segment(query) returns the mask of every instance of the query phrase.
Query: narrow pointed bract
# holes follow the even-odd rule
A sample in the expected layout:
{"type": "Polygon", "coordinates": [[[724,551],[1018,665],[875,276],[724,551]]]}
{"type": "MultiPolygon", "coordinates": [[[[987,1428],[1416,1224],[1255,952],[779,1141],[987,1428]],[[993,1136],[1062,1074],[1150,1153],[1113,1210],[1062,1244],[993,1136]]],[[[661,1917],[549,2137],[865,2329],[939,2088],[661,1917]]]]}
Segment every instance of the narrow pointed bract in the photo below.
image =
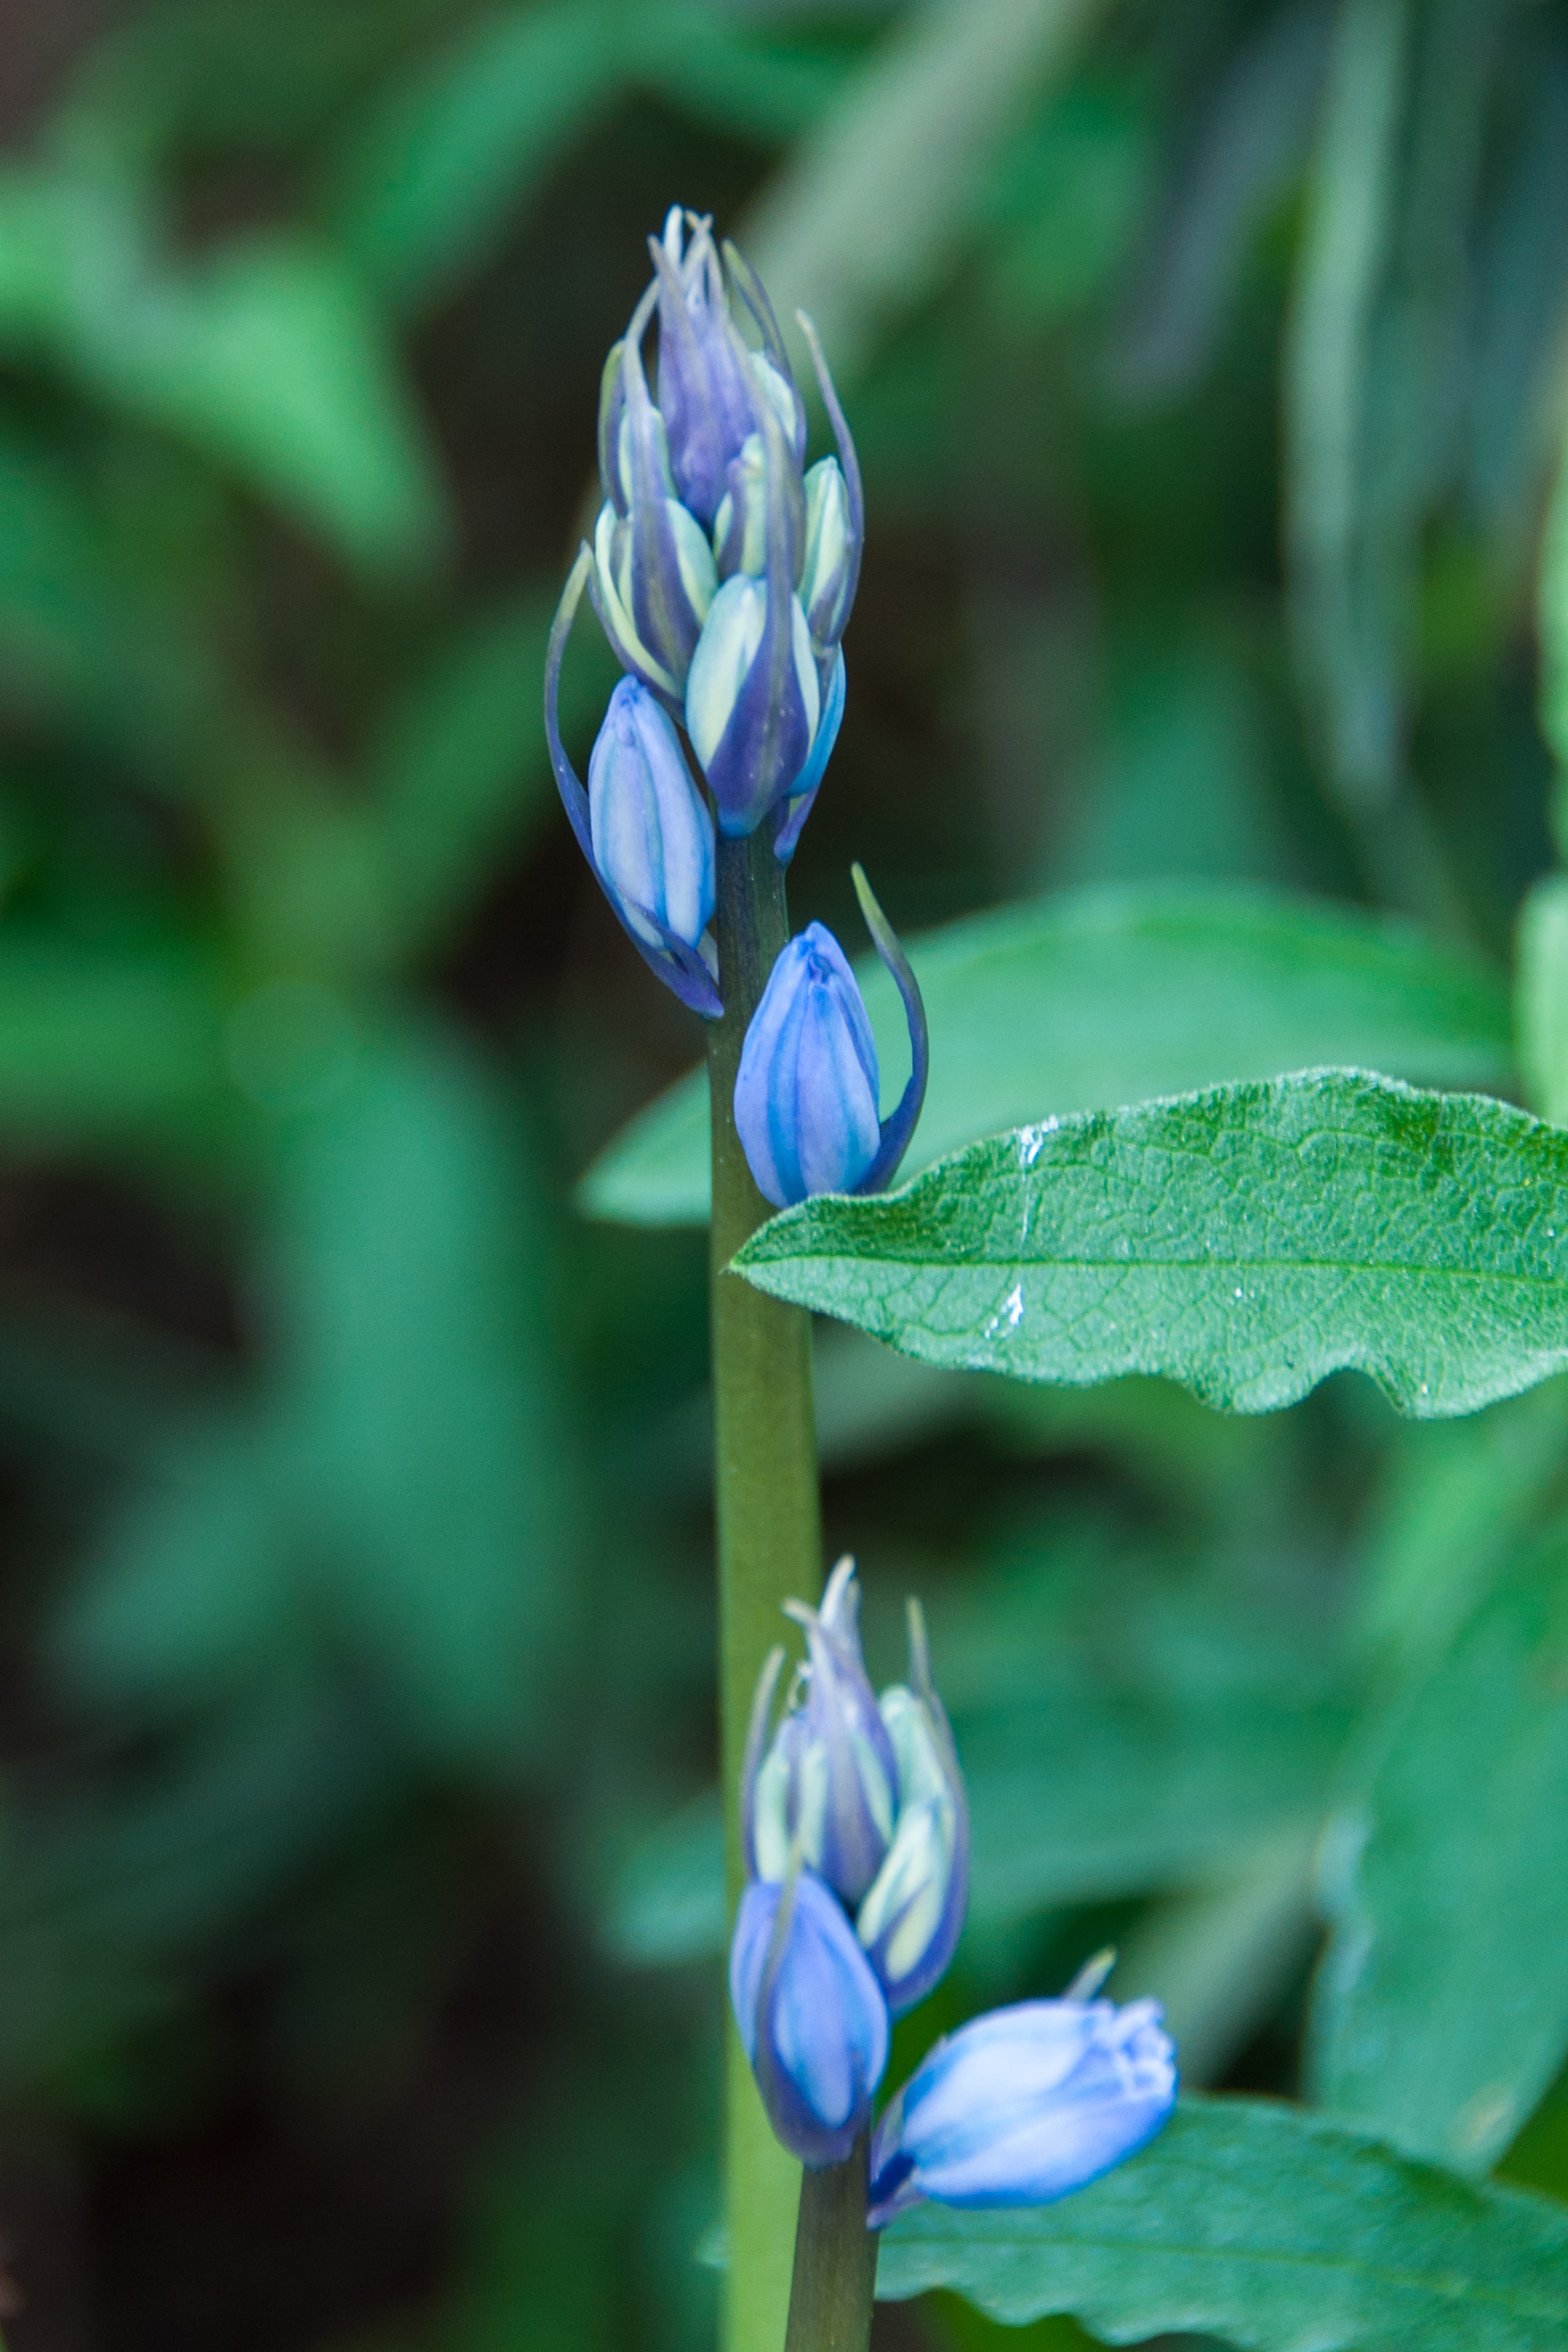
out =
{"type": "Polygon", "coordinates": [[[1062,2000],[1029,2002],[988,2013],[937,2043],[888,2107],[878,2126],[872,2155],[870,2226],[878,2227],[924,2198],[963,2209],[1050,2203],[1100,2177],[1142,2147],[1167,2120],[1176,2095],[1175,2054],[1156,2002],[1144,2000],[1119,2010],[1111,2001],[1062,2000]]]}
{"type": "Polygon", "coordinates": [[[731,1952],[730,1990],[737,2022],[775,2133],[786,2147],[810,2167],[843,2162],[870,2120],[872,2099],[886,2064],[889,2028],[883,1998],[836,1896],[813,1870],[801,1866],[782,1882],[753,1882],[743,1895],[731,1952]]]}

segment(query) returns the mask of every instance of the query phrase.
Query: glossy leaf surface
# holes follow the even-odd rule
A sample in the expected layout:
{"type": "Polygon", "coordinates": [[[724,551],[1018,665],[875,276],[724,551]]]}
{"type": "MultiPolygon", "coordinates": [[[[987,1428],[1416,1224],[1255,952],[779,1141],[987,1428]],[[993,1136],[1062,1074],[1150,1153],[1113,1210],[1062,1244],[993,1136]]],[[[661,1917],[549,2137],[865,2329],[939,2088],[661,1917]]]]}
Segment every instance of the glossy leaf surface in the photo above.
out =
{"type": "Polygon", "coordinates": [[[1568,1540],[1561,1529],[1500,1583],[1387,1729],[1385,1752],[1362,1802],[1344,1812],[1328,1849],[1327,1893],[1338,1919],[1317,1995],[1317,2090],[1322,2101],[1409,2147],[1461,2168],[1495,2161],[1555,2074],[1568,2042],[1568,1540]]]}
{"type": "Polygon", "coordinates": [[[972,1147],[883,1201],[814,1200],[770,1222],[734,1262],[760,1288],[852,1323],[931,1363],[1082,1386],[1136,1370],[1176,1378],[1216,1407],[1256,1412],[1291,1404],[1338,1368],[1366,1370],[1401,1410],[1421,1418],[1463,1412],[1531,1386],[1568,1362],[1568,1135],[1485,1097],[1438,1097],[1354,1071],[1311,1073],[1040,1125],[972,1147]]]}

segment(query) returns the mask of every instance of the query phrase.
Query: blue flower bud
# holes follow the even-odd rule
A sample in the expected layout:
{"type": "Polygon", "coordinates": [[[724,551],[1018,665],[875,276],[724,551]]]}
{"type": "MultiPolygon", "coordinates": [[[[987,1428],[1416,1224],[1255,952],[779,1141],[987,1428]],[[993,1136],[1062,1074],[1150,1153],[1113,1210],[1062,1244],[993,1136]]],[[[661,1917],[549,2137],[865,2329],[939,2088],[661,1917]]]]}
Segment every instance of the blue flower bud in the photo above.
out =
{"type": "Polygon", "coordinates": [[[878,953],[893,973],[904,1002],[911,1039],[912,1074],[898,1106],[878,1124],[879,1073],[875,1046],[859,987],[838,943],[821,924],[814,922],[782,949],[743,1042],[733,1101],[737,1130],[758,1188],[777,1206],[787,1207],[821,1192],[872,1192],[890,1181],[914,1131],[923,1102],[929,1059],[923,1006],[912,970],[857,865],[852,871],[878,953]]]}
{"type": "Polygon", "coordinates": [[[969,1831],[966,1788],[947,1718],[932,1681],[924,1623],[918,1602],[909,1603],[911,1686],[894,1685],[883,1693],[879,1706],[895,1759],[898,1795],[894,1832],[885,1858],[859,1906],[855,1927],[895,2016],[922,2000],[946,1970],[961,1930],[968,1896],[969,1831]]]}
{"type": "Polygon", "coordinates": [[[613,692],[589,763],[588,786],[592,851],[601,879],[614,895],[632,935],[650,946],[660,947],[671,936],[695,948],[713,916],[716,900],[715,839],[711,816],[686,764],[674,725],[645,687],[633,678],[622,678],[613,692]]]}
{"type": "MultiPolygon", "coordinates": [[[[714,548],[719,579],[726,580],[741,571],[760,578],[767,571],[768,549],[769,488],[767,449],[763,435],[751,434],[727,468],[727,487],[714,524],[714,548]]],[[[804,492],[792,458],[785,464],[784,493],[787,530],[786,567],[791,580],[798,583],[806,524],[804,492]]]]}
{"type": "Polygon", "coordinates": [[[599,517],[594,541],[594,602],[608,636],[622,664],[679,711],[693,653],[716,588],[716,572],[706,531],[674,494],[663,418],[649,396],[640,352],[657,289],[649,288],[607,373],[601,402],[601,464],[609,495],[599,517]]]}
{"type": "Polygon", "coordinates": [[[1144,2000],[1119,2011],[1111,2001],[1067,1999],[1024,2003],[987,2014],[936,2044],[886,2110],[876,2132],[871,2161],[870,2226],[878,2228],[923,2198],[965,2209],[1045,2204],[1084,2186],[1134,2153],[1160,2129],[1173,2109],[1176,2084],[1175,2054],[1156,2002],[1144,2000]]]}
{"type": "Polygon", "coordinates": [[[772,1744],[758,1762],[759,1737],[753,1739],[742,1794],[743,1823],[750,1870],[765,1881],[783,1880],[797,1853],[847,1905],[859,1902],[883,1866],[893,1831],[897,1775],[894,1748],[865,1672],[858,1632],[858,1592],[852,1559],[844,1558],[832,1573],[820,1611],[791,1601],[785,1607],[807,1633],[808,1660],[772,1744]]]}
{"type": "Polygon", "coordinates": [[[791,589],[743,572],[727,581],[713,599],[690,663],[685,704],[687,731],[718,807],[720,829],[731,837],[750,834],[779,800],[790,797],[810,757],[822,709],[818,674],[803,608],[791,589]]]}
{"type": "Polygon", "coordinates": [[[767,480],[765,446],[761,435],[753,433],[727,469],[728,486],[716,513],[713,533],[714,549],[719,579],[726,582],[738,571],[760,577],[767,566],[767,480]]]}
{"type": "Polygon", "coordinates": [[[847,624],[858,571],[859,551],[853,541],[848,492],[842,470],[835,458],[824,457],[805,476],[805,553],[800,591],[813,646],[820,653],[837,646],[847,624]]]}
{"type": "Polygon", "coordinates": [[[782,355],[743,354],[732,335],[723,272],[712,239],[710,220],[674,208],[668,215],[662,241],[649,240],[658,278],[659,332],[658,401],[667,429],[671,467],[679,497],[705,526],[711,528],[728,484],[728,469],[748,436],[758,429],[758,397],[771,402],[793,446],[804,436],[804,414],[782,355]],[[683,251],[685,223],[690,223],[690,242],[683,251]]]}
{"type": "Polygon", "coordinates": [[[731,1951],[730,1987],[735,2016],[774,2131],[785,2147],[810,2167],[843,2162],[870,2120],[871,2102],[886,2063],[890,2026],[884,2000],[841,1908],[828,1886],[807,1867],[782,1884],[754,1882],[742,1897],[731,1951]]]}
{"type": "Polygon", "coordinates": [[[672,725],[644,688],[629,679],[617,688],[590,763],[595,795],[586,793],[564,748],[559,719],[559,674],[573,618],[593,569],[593,554],[583,545],[570,574],[550,631],[545,670],[546,738],[561,802],[578,842],[622,926],[652,970],[688,1007],[711,1019],[724,1010],[715,987],[711,943],[701,936],[714,900],[714,850],[711,822],[685,762],[672,725]]]}
{"type": "Polygon", "coordinates": [[[875,1045],[858,985],[837,941],[821,922],[813,922],[782,949],[743,1043],[735,1091],[735,1124],[758,1189],[778,1207],[790,1205],[816,1193],[854,1192],[873,1166],[879,1148],[879,1071],[875,1045]]]}

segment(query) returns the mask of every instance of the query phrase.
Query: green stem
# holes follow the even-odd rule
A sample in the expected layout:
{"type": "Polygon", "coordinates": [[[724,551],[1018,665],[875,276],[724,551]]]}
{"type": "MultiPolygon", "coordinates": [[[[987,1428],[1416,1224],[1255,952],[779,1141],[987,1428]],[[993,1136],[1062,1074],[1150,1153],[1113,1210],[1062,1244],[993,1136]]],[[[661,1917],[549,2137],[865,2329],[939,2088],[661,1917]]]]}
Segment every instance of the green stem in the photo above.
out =
{"type": "Polygon", "coordinates": [[[878,2236],[866,2228],[868,2141],[864,2134],[845,2164],[802,2174],[786,2352],[868,2352],[878,2248],[878,2236]]]}
{"type": "MultiPolygon", "coordinates": [[[[788,930],[784,880],[763,829],[741,841],[719,841],[717,926],[723,1020],[709,1025],[713,1192],[710,1236],[710,1287],[720,1632],[721,1773],[726,1800],[727,1882],[731,1918],[744,1876],[739,1828],[739,1775],[752,1697],[766,1655],[782,1636],[779,1605],[789,1596],[815,1601],[821,1584],[821,1539],[810,1379],[810,1329],[808,1313],[768,1298],[724,1269],[743,1241],[772,1213],[752,1181],[733,1123],[734,1086],[745,1032],[788,930]]],[[[731,2019],[727,2022],[726,2159],[729,2253],[725,2302],[725,2352],[782,2352],[800,2168],[774,2139],[731,2019]]]]}

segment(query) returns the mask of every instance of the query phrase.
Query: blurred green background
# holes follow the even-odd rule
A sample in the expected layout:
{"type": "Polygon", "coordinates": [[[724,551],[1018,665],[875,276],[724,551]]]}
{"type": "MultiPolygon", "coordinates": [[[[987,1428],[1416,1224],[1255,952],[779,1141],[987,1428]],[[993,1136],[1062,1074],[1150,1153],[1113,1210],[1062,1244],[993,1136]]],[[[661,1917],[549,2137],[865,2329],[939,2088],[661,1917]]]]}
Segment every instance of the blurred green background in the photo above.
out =
{"type": "MultiPolygon", "coordinates": [[[[544,630],[589,498],[599,367],[647,278],[643,240],[674,200],[709,211],[822,327],[861,448],[872,517],[841,745],[791,877],[793,908],[861,942],[846,869],[859,856],[904,932],[1039,892],[1177,877],[1281,886],[1396,909],[1505,971],[1518,900],[1553,857],[1531,618],[1539,521],[1562,431],[1568,330],[1568,8],[1558,0],[567,0],[501,8],[440,0],[12,0],[0,12],[0,2209],[11,2352],[686,2352],[713,2337],[718,2035],[704,1254],[700,1235],[590,1223],[571,1196],[593,1154],[701,1050],[696,1024],[647,979],[584,869],[554,800],[538,708],[544,630]]],[[[1192,2080],[1292,2091],[1315,1950],[1309,1860],[1341,1763],[1400,1662],[1427,1654],[1561,1495],[1568,1412],[1557,1388],[1452,1427],[1406,1427],[1350,1377],[1270,1421],[1226,1421],[1152,1383],[1076,1396],[943,1379],[830,1329],[818,1360],[830,1541],[861,1557],[873,1673],[893,1676],[904,1592],[920,1590],[975,1794],[975,1913],[954,1978],[902,2034],[903,2054],[977,2004],[1055,1989],[1098,1942],[1121,1941],[1119,1991],[1163,1994],[1192,2080]]],[[[1004,2340],[958,2307],[879,2314],[884,2350],[1004,2340]]],[[[572,743],[585,755],[612,670],[582,630],[568,666],[572,743]]],[[[1568,2123],[1550,2104],[1512,2159],[1520,2176],[1568,2189],[1568,2123]]]]}

